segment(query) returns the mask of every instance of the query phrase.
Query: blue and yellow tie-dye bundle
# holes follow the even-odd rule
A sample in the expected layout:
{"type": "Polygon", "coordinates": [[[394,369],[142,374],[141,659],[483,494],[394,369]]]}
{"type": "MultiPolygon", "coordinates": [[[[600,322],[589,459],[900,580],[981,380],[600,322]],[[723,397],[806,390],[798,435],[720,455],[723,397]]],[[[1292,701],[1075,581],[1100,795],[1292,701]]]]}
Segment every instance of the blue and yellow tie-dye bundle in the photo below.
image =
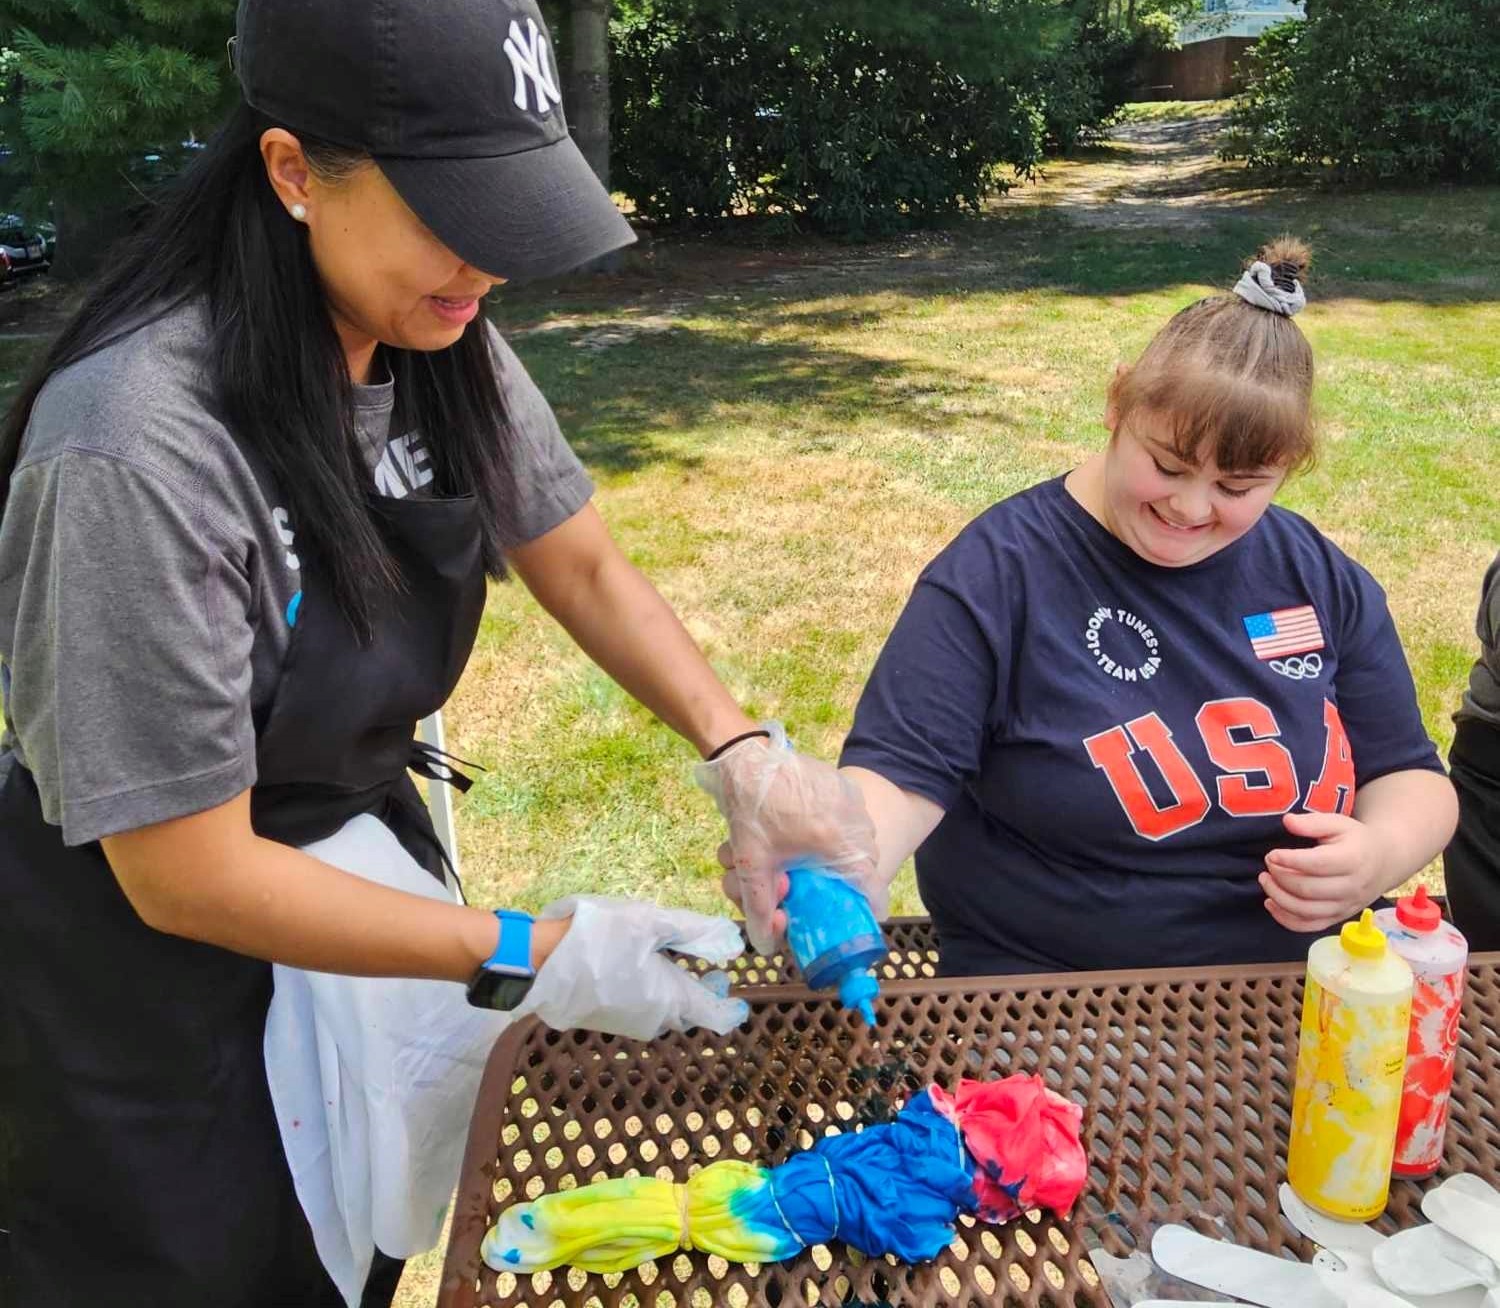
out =
{"type": "Polygon", "coordinates": [[[730,1160],[710,1164],[682,1184],[655,1178],[621,1178],[548,1195],[507,1209],[482,1242],[482,1257],[492,1269],[526,1273],[568,1265],[596,1272],[617,1272],[690,1248],[740,1263],[780,1261],[808,1246],[837,1239],[873,1257],[889,1253],[910,1263],[931,1259],[952,1242],[959,1212],[1001,1221],[1036,1202],[1065,1212],[1081,1189],[1087,1171],[1078,1134],[1081,1110],[1028,1075],[986,1084],[963,1082],[955,1098],[934,1086],[912,1097],[894,1121],[824,1138],[777,1168],[730,1160]],[[1036,1194],[1030,1176],[1047,1177],[1036,1194]]]}

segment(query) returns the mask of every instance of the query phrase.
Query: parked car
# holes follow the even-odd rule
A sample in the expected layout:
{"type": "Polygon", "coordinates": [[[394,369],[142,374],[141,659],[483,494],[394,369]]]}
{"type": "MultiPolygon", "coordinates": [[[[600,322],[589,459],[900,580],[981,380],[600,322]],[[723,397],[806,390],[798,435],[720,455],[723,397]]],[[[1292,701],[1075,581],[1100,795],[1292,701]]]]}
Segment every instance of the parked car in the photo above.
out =
{"type": "Polygon", "coordinates": [[[32,273],[45,272],[50,268],[55,250],[55,231],[49,223],[28,223],[17,214],[0,214],[0,270],[6,283],[32,273]]]}
{"type": "Polygon", "coordinates": [[[204,148],[204,144],[192,137],[177,144],[154,148],[132,159],[127,170],[132,180],[146,191],[169,181],[183,170],[194,154],[204,148]]]}

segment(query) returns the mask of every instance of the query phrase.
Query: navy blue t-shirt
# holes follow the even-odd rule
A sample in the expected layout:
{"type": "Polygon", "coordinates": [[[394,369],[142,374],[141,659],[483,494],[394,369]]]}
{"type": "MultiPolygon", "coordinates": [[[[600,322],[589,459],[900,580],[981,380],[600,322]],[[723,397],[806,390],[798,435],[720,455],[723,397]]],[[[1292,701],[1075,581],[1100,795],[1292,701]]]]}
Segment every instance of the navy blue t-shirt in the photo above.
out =
{"type": "Polygon", "coordinates": [[[916,853],[919,890],[938,930],[945,974],[977,974],[1281,960],[1304,957],[1309,938],[1283,929],[1266,911],[1257,881],[1268,850],[1293,844],[1280,819],[1289,810],[1351,811],[1355,788],[1391,771],[1442,768],[1421,722],[1411,677],[1382,591],[1369,575],[1298,515],[1273,506],[1247,535],[1198,564],[1166,569],[1140,558],[1075,501],[1058,478],[1004,500],[975,520],[924,570],[864,689],[840,763],[867,768],[943,807],[946,816],[916,853]]]}

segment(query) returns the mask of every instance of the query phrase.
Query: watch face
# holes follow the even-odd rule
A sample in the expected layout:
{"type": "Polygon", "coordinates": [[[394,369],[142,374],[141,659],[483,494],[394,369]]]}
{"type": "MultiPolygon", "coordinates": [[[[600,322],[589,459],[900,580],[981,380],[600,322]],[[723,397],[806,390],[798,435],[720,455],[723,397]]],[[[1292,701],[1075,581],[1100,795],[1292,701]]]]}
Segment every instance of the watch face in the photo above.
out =
{"type": "Polygon", "coordinates": [[[468,989],[469,1002],[478,1007],[501,1011],[511,1011],[524,999],[534,982],[534,978],[483,971],[474,978],[468,989]]]}

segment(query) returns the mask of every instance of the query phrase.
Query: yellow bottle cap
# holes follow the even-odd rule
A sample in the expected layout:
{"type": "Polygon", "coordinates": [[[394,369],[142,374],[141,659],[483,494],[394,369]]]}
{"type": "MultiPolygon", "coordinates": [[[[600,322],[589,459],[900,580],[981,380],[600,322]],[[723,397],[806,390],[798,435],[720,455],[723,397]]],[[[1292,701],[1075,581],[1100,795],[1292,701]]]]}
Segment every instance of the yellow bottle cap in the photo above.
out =
{"type": "Polygon", "coordinates": [[[1377,959],[1385,954],[1387,947],[1386,935],[1375,924],[1373,910],[1366,908],[1358,921],[1346,923],[1341,929],[1340,940],[1345,951],[1358,958],[1377,959]]]}

